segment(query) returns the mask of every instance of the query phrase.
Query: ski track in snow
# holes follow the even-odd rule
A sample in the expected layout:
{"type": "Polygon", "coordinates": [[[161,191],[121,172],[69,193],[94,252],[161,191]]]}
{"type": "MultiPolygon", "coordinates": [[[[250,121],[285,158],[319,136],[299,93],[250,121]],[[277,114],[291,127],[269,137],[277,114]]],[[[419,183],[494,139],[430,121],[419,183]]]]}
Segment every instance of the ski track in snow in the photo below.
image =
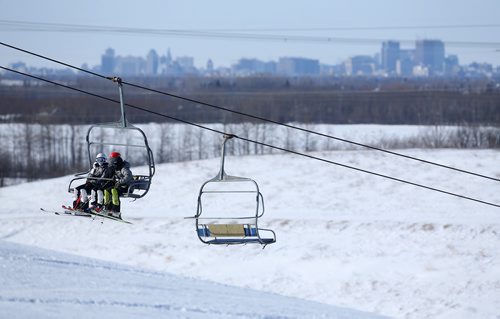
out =
{"type": "MultiPolygon", "coordinates": [[[[38,212],[39,207],[60,208],[62,198],[69,203],[70,195],[64,193],[70,177],[59,178],[0,189],[3,206],[0,212],[0,238],[6,240],[194,278],[281,294],[401,318],[500,318],[500,209],[424,190],[333,166],[285,155],[249,157],[228,157],[225,170],[232,175],[252,177],[259,183],[266,203],[266,211],[259,226],[276,230],[278,242],[263,249],[257,246],[221,247],[201,245],[194,232],[194,221],[182,218],[194,215],[199,186],[218,172],[218,159],[185,163],[159,165],[150,193],[142,200],[123,203],[123,215],[135,225],[65,218],[38,212]],[[22,201],[23,211],[17,208],[22,201]]],[[[315,155],[370,170],[489,201],[497,202],[500,186],[495,182],[417,163],[394,159],[385,154],[368,151],[345,151],[341,152],[322,152],[315,155]]],[[[499,151],[483,150],[407,150],[403,153],[500,178],[499,151]]]]}

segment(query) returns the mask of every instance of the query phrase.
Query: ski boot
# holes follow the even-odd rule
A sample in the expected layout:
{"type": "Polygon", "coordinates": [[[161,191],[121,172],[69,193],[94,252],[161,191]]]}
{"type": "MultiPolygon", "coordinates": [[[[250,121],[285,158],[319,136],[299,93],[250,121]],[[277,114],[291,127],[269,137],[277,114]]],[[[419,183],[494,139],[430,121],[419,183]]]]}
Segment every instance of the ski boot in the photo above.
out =
{"type": "Polygon", "coordinates": [[[98,213],[102,213],[106,210],[105,209],[104,205],[96,203],[92,204],[94,205],[89,206],[90,211],[93,212],[98,213]]]}
{"type": "Polygon", "coordinates": [[[121,205],[117,205],[111,204],[111,209],[109,210],[108,215],[113,217],[121,219],[120,206],[121,205]]]}

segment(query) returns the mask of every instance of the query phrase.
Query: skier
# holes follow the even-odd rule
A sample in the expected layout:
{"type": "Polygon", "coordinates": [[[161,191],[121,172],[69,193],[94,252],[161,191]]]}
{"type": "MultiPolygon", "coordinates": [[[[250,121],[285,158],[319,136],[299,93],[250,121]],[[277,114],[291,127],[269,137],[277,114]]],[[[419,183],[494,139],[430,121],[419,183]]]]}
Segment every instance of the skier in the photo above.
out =
{"type": "MultiPolygon", "coordinates": [[[[113,185],[113,177],[114,173],[113,169],[109,165],[106,160],[99,166],[98,171],[96,168],[95,175],[100,179],[93,179],[93,188],[91,192],[91,198],[90,205],[88,208],[88,210],[99,213],[104,210],[104,190],[111,187],[113,185]]],[[[105,159],[106,157],[102,152],[98,156],[105,159]]]]}
{"type": "Polygon", "coordinates": [[[96,157],[94,164],[88,175],[88,177],[85,183],[79,186],[74,189],[74,195],[75,199],[73,203],[73,209],[85,211],[89,208],[89,193],[92,195],[91,202],[96,207],[99,201],[99,196],[101,196],[100,201],[102,205],[102,183],[101,179],[108,166],[106,159],[106,155],[103,153],[99,153],[96,157]],[[97,200],[96,197],[96,192],[97,194],[97,200]]]}
{"type": "Polygon", "coordinates": [[[133,180],[133,175],[130,169],[130,164],[122,159],[120,152],[111,152],[109,156],[109,166],[112,171],[113,169],[115,184],[104,190],[104,200],[106,209],[109,215],[116,217],[121,218],[120,207],[120,195],[128,191],[128,187],[133,180]],[[111,192],[111,198],[109,197],[111,192]]]}

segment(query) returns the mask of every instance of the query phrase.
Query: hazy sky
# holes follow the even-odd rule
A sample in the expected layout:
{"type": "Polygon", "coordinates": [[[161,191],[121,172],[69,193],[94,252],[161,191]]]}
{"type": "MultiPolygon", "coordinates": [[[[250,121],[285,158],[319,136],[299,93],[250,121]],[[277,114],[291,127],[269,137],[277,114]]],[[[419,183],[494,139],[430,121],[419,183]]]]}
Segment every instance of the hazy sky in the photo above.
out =
{"type": "MultiPolygon", "coordinates": [[[[378,0],[320,0],[316,1],[270,0],[239,1],[235,0],[177,0],[131,1],[85,0],[81,1],[59,0],[0,0],[0,20],[79,25],[157,29],[201,30],[222,29],[251,29],[275,29],[271,32],[246,31],[253,34],[291,35],[356,39],[379,39],[412,40],[429,38],[460,42],[487,42],[500,43],[500,0],[378,0]],[[401,28],[407,26],[482,25],[495,24],[489,27],[445,28],[401,28]],[[359,30],[320,30],[298,31],[290,29],[338,28],[356,28],[360,27],[375,28],[359,30]],[[391,26],[400,28],[376,29],[384,26],[391,26]]],[[[183,37],[168,35],[158,35],[99,32],[74,33],[68,32],[14,31],[0,23],[0,41],[61,60],[79,66],[86,61],[91,66],[100,64],[100,57],[107,47],[113,47],[118,55],[136,55],[145,56],[151,48],[163,55],[170,48],[173,56],[193,56],[198,67],[205,66],[208,59],[212,59],[216,67],[232,65],[242,57],[275,60],[282,56],[300,56],[318,59],[324,63],[332,64],[341,62],[351,55],[362,54],[372,54],[380,51],[380,44],[367,42],[353,43],[331,41],[309,42],[229,39],[225,38],[183,37]]],[[[461,64],[477,61],[500,65],[500,47],[447,46],[446,54],[458,54],[461,64]]],[[[35,66],[55,66],[48,62],[28,56],[19,52],[0,46],[0,64],[5,66],[12,62],[23,61],[35,66]]],[[[403,48],[415,47],[411,44],[404,44],[403,48]]]]}

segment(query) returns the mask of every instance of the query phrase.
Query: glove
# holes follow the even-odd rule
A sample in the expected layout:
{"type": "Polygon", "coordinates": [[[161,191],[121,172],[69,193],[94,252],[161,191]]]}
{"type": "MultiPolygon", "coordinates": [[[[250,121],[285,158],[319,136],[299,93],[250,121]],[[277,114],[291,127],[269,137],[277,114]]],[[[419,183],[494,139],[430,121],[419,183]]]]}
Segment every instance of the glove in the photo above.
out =
{"type": "Polygon", "coordinates": [[[98,168],[99,166],[99,164],[98,163],[94,163],[93,166],[94,168],[98,168]]]}
{"type": "Polygon", "coordinates": [[[116,182],[114,186],[114,188],[118,189],[118,188],[122,187],[121,186],[120,182],[116,182]]]}

